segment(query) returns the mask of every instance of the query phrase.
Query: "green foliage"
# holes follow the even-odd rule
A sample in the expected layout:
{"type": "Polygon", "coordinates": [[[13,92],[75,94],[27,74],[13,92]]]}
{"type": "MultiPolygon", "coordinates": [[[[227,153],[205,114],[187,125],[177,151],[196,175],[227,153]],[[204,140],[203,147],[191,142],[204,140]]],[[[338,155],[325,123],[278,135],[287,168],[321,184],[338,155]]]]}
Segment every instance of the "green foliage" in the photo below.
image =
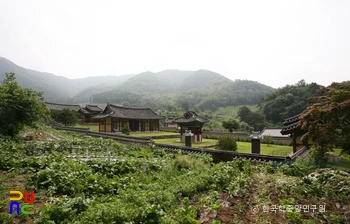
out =
{"type": "Polygon", "coordinates": [[[178,155],[174,160],[174,168],[178,170],[184,169],[199,168],[204,166],[204,163],[197,159],[182,155],[178,155]]]}
{"type": "Polygon", "coordinates": [[[187,101],[189,100],[186,100],[182,102],[182,108],[186,111],[188,111],[190,106],[189,102],[187,101]]]}
{"type": "Polygon", "coordinates": [[[280,171],[286,175],[294,176],[299,177],[303,177],[307,175],[312,172],[315,168],[311,166],[304,164],[303,164],[294,163],[290,165],[284,165],[280,167],[279,168],[280,171]]]}
{"type": "Polygon", "coordinates": [[[299,212],[294,211],[290,212],[287,212],[286,217],[286,221],[288,221],[288,223],[292,223],[292,224],[296,223],[294,224],[302,223],[301,217],[301,213],[299,212]]]}
{"type": "Polygon", "coordinates": [[[126,135],[130,135],[130,129],[128,123],[125,123],[122,129],[121,130],[122,133],[126,135]]]}
{"type": "Polygon", "coordinates": [[[109,101],[120,105],[125,101],[129,102],[130,106],[146,107],[150,107],[155,110],[161,109],[162,110],[175,111],[175,108],[183,108],[185,111],[191,108],[198,112],[198,110],[204,111],[209,110],[214,111],[221,107],[225,107],[235,105],[250,105],[259,103],[262,96],[273,91],[273,88],[261,84],[257,82],[245,80],[238,80],[232,81],[216,73],[207,70],[191,71],[179,71],[169,70],[158,73],[153,73],[149,72],[140,74],[135,76],[119,86],[120,87],[110,91],[98,93],[93,96],[93,103],[105,103],[106,99],[110,99],[109,101]]]}
{"type": "MultiPolygon", "coordinates": [[[[266,125],[264,116],[258,111],[253,112],[246,106],[241,106],[238,111],[238,115],[240,118],[242,122],[244,122],[250,126],[254,128],[254,130],[262,130],[266,125]]],[[[249,127],[245,127],[246,130],[249,127]]]]}
{"type": "Polygon", "coordinates": [[[241,121],[243,122],[240,122],[240,127],[241,131],[251,133],[252,130],[253,132],[254,128],[249,125],[245,122],[241,121]]]}
{"type": "Polygon", "coordinates": [[[316,165],[320,167],[325,167],[327,164],[329,158],[328,157],[328,152],[330,152],[333,150],[327,146],[323,146],[323,147],[317,144],[315,144],[311,147],[310,156],[311,162],[316,165]]]}
{"type": "Polygon", "coordinates": [[[236,141],[233,136],[228,135],[224,135],[220,137],[219,136],[218,142],[216,147],[221,150],[234,151],[238,150],[237,149],[237,145],[236,141]]]}
{"type": "Polygon", "coordinates": [[[308,102],[309,105],[301,117],[301,121],[302,129],[307,130],[307,134],[303,135],[303,141],[311,140],[319,145],[321,150],[325,151],[330,148],[335,146],[341,148],[342,150],[341,154],[346,154],[350,155],[350,81],[346,82],[334,83],[329,87],[320,87],[318,90],[318,96],[309,97],[308,102]]]}
{"type": "MultiPolygon", "coordinates": [[[[212,163],[210,156],[198,155],[178,155],[166,153],[162,150],[145,148],[135,145],[124,145],[108,139],[75,136],[71,138],[71,133],[66,133],[60,140],[52,141],[15,142],[9,141],[0,142],[0,170],[7,170],[0,176],[0,210],[8,205],[8,197],[5,204],[1,196],[5,184],[19,173],[29,173],[25,189],[35,189],[36,195],[43,195],[47,202],[39,208],[40,212],[33,217],[35,223],[199,223],[199,215],[206,211],[221,213],[227,209],[225,202],[238,202],[233,205],[236,211],[232,216],[238,223],[240,214],[248,214],[249,204],[260,206],[267,203],[285,205],[305,204],[306,197],[311,205],[321,203],[333,204],[338,203],[343,207],[349,206],[350,196],[350,175],[344,172],[328,169],[312,169],[303,163],[277,167],[273,164],[254,164],[249,161],[241,159],[223,163],[212,163]],[[8,179],[2,177],[9,174],[8,179]]],[[[293,210],[277,217],[279,223],[284,216],[285,221],[299,223],[304,220],[293,210]]],[[[338,209],[335,214],[333,209],[330,220],[343,220],[346,210],[338,209]]],[[[0,219],[2,223],[13,223],[13,217],[1,212],[0,219]]],[[[261,213],[258,221],[262,223],[276,221],[269,219],[273,216],[261,213]]],[[[214,220],[208,220],[217,223],[224,222],[221,216],[216,216],[214,220]]],[[[314,219],[322,222],[324,217],[316,215],[314,219]]]]}
{"type": "Polygon", "coordinates": [[[280,124],[286,118],[291,117],[302,112],[307,106],[307,99],[312,96],[316,94],[316,89],[320,86],[315,83],[306,84],[304,80],[300,80],[297,84],[293,85],[286,85],[285,87],[279,88],[274,92],[266,95],[260,105],[264,114],[265,118],[275,124],[280,124]]]}
{"type": "Polygon", "coordinates": [[[234,119],[230,119],[222,122],[222,126],[230,132],[233,132],[233,130],[238,130],[240,126],[239,122],[236,120],[234,119]]]}
{"type": "Polygon", "coordinates": [[[273,143],[273,137],[270,135],[266,135],[265,137],[264,135],[262,142],[267,144],[269,147],[271,143],[272,145],[273,143]]]}
{"type": "Polygon", "coordinates": [[[77,123],[78,119],[78,113],[72,110],[68,109],[64,109],[62,110],[55,110],[51,111],[51,117],[56,121],[60,123],[62,123],[66,126],[69,125],[73,125],[77,123]]]}
{"type": "Polygon", "coordinates": [[[45,105],[42,101],[43,97],[42,93],[37,92],[31,89],[25,88],[19,86],[16,80],[14,73],[6,73],[6,78],[0,86],[0,118],[0,134],[7,136],[14,136],[18,134],[26,126],[34,126],[36,122],[46,118],[48,114],[48,110],[45,105]]]}

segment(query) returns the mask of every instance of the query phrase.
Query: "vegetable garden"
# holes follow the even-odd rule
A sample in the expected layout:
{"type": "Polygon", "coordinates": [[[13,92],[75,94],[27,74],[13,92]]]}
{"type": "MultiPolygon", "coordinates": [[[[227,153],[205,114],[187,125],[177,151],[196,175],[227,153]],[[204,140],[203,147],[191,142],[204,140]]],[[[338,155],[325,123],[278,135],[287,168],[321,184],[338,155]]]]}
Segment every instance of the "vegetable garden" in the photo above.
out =
{"type": "Polygon", "coordinates": [[[281,222],[298,223],[317,223],[321,221],[344,222],[350,221],[350,175],[345,172],[327,169],[320,170],[304,164],[284,165],[276,168],[270,164],[254,165],[241,159],[231,162],[214,164],[209,156],[197,155],[168,154],[161,150],[145,146],[121,144],[113,140],[80,136],[66,132],[55,132],[59,137],[54,140],[43,139],[34,141],[0,141],[0,170],[1,174],[0,191],[0,223],[101,223],[264,223],[277,223],[281,222]],[[14,187],[35,192],[35,214],[32,216],[9,214],[9,190],[14,187]],[[294,207],[289,211],[279,212],[263,211],[263,206],[281,205],[279,206],[297,205],[325,205],[325,211],[316,211],[308,213],[298,212],[294,207]]]}

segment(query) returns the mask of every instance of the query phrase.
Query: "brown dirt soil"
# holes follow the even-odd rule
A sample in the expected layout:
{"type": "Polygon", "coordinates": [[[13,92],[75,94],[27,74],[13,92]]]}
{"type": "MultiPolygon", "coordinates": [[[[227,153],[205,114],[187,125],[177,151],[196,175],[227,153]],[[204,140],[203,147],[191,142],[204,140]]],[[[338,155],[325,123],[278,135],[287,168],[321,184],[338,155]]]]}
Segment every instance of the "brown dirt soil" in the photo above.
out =
{"type": "MultiPolygon", "coordinates": [[[[220,201],[223,205],[221,209],[217,211],[212,211],[205,208],[200,209],[200,222],[206,224],[211,224],[215,220],[219,220],[223,223],[287,223],[286,217],[286,213],[278,210],[274,213],[273,211],[264,212],[262,206],[254,206],[249,202],[253,201],[257,201],[258,197],[257,192],[261,191],[261,184],[253,183],[251,181],[249,188],[249,197],[230,197],[227,191],[221,192],[220,198],[216,201],[220,201]]],[[[318,210],[319,206],[315,211],[312,211],[310,206],[309,212],[300,211],[301,219],[310,219],[317,220],[317,223],[338,223],[329,219],[330,215],[334,215],[342,217],[346,220],[350,220],[350,202],[343,204],[335,201],[331,201],[324,198],[315,198],[308,197],[304,198],[300,198],[296,199],[295,204],[304,205],[320,205],[326,204],[325,212],[319,212],[318,210]]],[[[263,185],[269,188],[271,204],[268,206],[275,205],[279,205],[279,199],[284,198],[286,199],[292,197],[289,195],[284,195],[278,194],[275,188],[274,189],[272,184],[271,186],[263,185]]],[[[194,197],[192,201],[199,201],[194,197]]]]}

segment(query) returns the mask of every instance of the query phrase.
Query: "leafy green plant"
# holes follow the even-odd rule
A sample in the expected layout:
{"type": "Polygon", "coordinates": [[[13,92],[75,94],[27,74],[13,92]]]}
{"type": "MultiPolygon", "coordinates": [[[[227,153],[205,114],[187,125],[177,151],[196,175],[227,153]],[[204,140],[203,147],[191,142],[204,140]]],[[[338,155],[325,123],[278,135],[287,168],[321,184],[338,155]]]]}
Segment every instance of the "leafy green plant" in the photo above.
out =
{"type": "Polygon", "coordinates": [[[218,139],[217,148],[217,149],[231,151],[236,151],[237,149],[237,145],[236,141],[232,136],[228,135],[223,135],[218,139]]]}
{"type": "Polygon", "coordinates": [[[130,129],[128,124],[126,122],[121,130],[122,133],[126,135],[130,135],[130,129]]]}

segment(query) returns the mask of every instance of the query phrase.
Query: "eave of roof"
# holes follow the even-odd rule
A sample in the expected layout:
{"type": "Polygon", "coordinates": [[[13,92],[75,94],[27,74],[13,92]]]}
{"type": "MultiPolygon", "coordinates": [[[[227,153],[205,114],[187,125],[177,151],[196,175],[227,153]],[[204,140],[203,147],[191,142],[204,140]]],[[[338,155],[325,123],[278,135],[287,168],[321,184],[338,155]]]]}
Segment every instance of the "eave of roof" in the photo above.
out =
{"type": "Polygon", "coordinates": [[[93,112],[102,112],[102,109],[100,108],[96,105],[89,105],[89,104],[85,106],[85,110],[86,109],[93,112]]]}
{"type": "Polygon", "coordinates": [[[201,123],[205,123],[209,122],[209,120],[205,118],[203,118],[199,116],[193,111],[187,111],[184,115],[183,117],[175,118],[173,122],[174,123],[192,123],[196,122],[201,123]]]}
{"type": "Polygon", "coordinates": [[[116,118],[125,119],[152,120],[155,120],[164,119],[164,117],[157,114],[151,109],[149,108],[137,108],[123,107],[111,104],[108,104],[104,110],[103,113],[97,116],[93,116],[95,117],[93,118],[100,119],[108,117],[116,118]]]}

